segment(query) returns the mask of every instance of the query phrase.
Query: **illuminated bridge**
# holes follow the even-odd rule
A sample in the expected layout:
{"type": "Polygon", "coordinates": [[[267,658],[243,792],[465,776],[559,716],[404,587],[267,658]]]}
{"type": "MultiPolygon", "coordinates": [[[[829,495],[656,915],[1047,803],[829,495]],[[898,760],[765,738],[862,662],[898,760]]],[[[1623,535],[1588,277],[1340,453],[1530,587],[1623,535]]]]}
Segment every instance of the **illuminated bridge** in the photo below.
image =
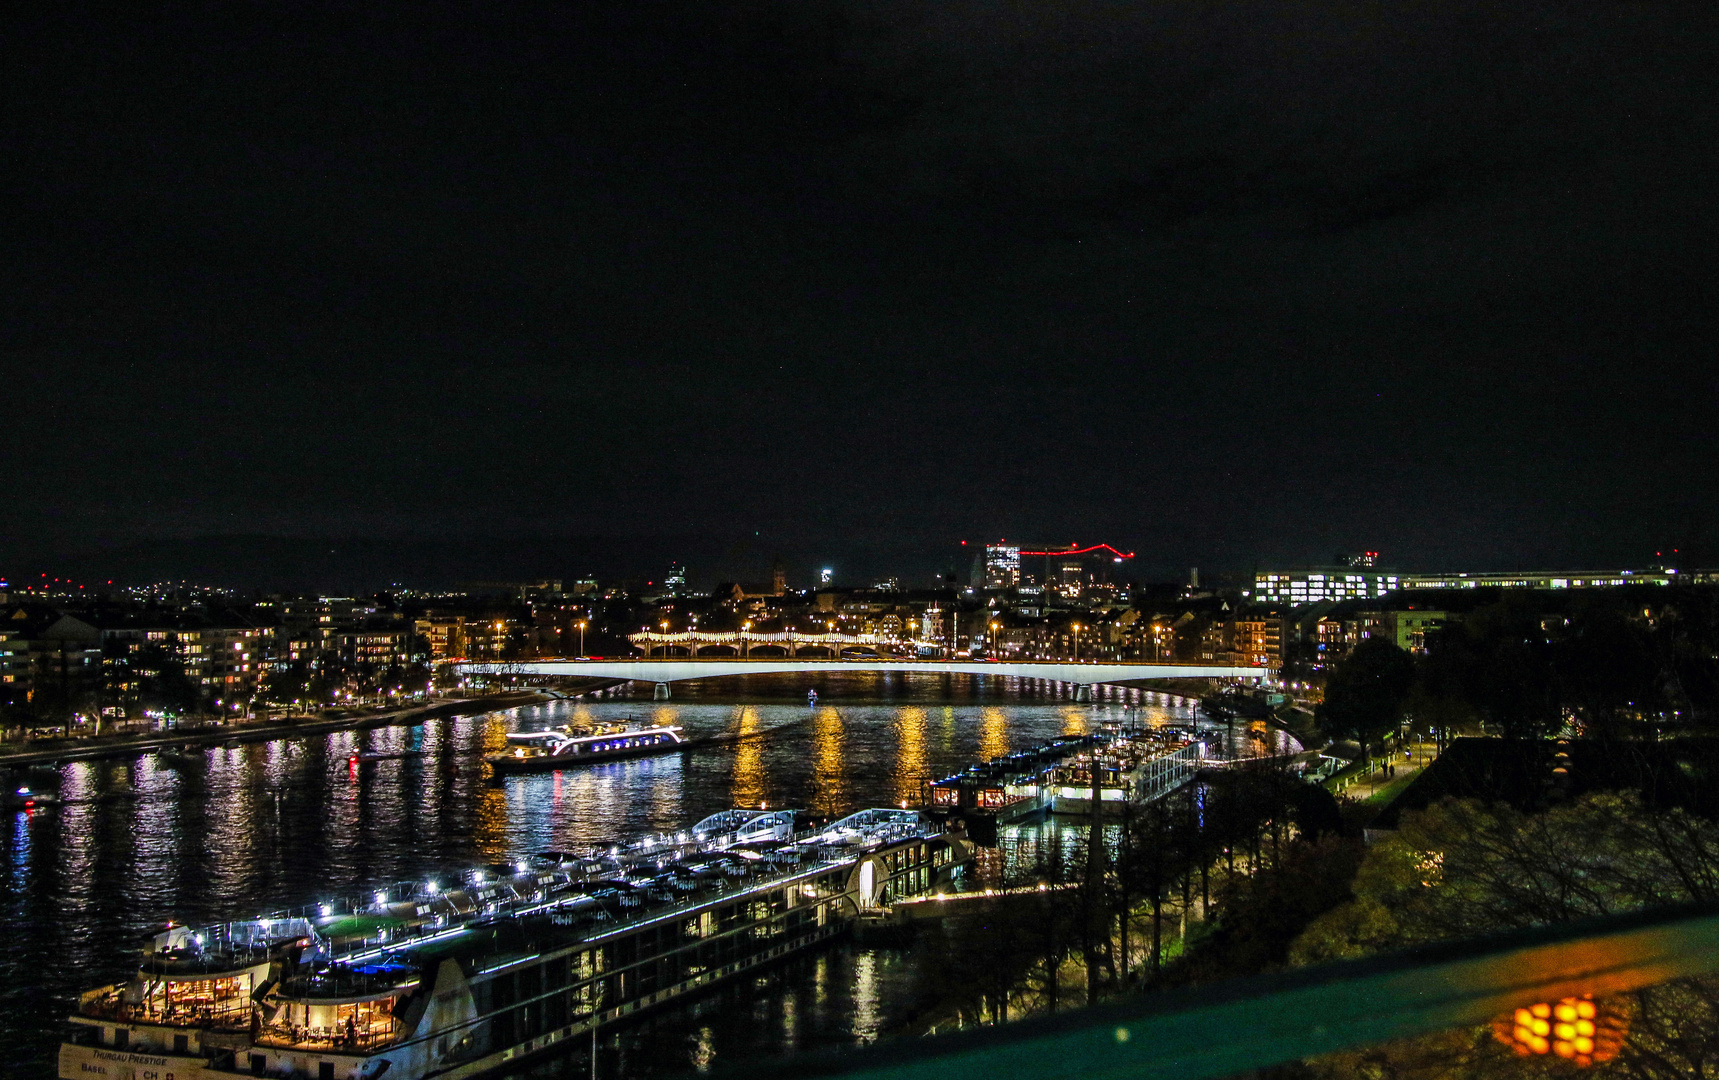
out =
{"type": "Polygon", "coordinates": [[[1268,674],[1265,668],[1132,662],[910,660],[882,658],[820,659],[774,656],[767,658],[693,658],[593,660],[550,660],[511,662],[465,662],[454,665],[461,673],[507,675],[521,677],[596,677],[655,683],[658,699],[669,698],[669,684],[679,681],[756,674],[856,671],[1005,676],[1069,683],[1075,687],[1075,700],[1091,700],[1091,689],[1094,684],[1127,683],[1143,680],[1200,678],[1258,680],[1268,674]]]}
{"type": "Polygon", "coordinates": [[[628,635],[628,641],[643,651],[646,659],[658,654],[665,659],[674,656],[677,650],[684,655],[694,657],[706,652],[718,656],[747,658],[752,655],[797,657],[802,651],[837,659],[849,651],[867,650],[885,659],[900,648],[914,649],[916,644],[883,634],[809,633],[794,630],[767,632],[749,630],[717,632],[691,630],[674,633],[641,632],[628,635]]]}

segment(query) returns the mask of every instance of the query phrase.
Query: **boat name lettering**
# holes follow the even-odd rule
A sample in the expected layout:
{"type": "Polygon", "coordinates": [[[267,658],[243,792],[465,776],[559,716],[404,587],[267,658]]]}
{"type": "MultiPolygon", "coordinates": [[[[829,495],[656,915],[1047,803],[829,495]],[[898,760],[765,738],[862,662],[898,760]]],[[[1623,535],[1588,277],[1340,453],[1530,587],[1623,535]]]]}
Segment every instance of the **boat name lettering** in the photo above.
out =
{"type": "Polygon", "coordinates": [[[92,1048],[92,1055],[99,1059],[134,1065],[140,1065],[164,1067],[169,1063],[165,1057],[157,1057],[132,1054],[115,1053],[92,1048]]]}

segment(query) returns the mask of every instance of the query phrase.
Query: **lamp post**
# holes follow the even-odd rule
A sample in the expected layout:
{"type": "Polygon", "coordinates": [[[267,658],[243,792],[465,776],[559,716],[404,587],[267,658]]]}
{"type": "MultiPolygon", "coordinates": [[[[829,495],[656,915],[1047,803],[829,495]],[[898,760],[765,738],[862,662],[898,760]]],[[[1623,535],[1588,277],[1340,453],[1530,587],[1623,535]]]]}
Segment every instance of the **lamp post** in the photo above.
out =
{"type": "Polygon", "coordinates": [[[1079,663],[1079,658],[1078,652],[1079,646],[1079,634],[1082,626],[1079,623],[1072,623],[1073,637],[1073,658],[1074,662],[1079,663]]]}
{"type": "Polygon", "coordinates": [[[579,631],[579,650],[578,655],[582,658],[585,654],[585,632],[587,624],[587,620],[581,620],[577,623],[579,631]]]}
{"type": "Polygon", "coordinates": [[[666,639],[668,634],[669,622],[665,619],[661,624],[664,638],[663,645],[663,651],[662,658],[665,660],[669,658],[669,646],[666,639]]]}

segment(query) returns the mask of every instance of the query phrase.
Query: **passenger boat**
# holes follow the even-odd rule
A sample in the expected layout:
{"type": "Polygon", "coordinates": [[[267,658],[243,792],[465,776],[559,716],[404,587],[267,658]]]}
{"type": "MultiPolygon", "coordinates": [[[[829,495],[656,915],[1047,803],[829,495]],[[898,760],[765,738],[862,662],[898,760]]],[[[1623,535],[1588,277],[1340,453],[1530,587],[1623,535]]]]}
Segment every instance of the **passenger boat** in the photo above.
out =
{"type": "Polygon", "coordinates": [[[0,800],[7,809],[30,810],[58,804],[60,800],[56,793],[25,785],[13,791],[7,791],[0,800]]]}
{"type": "Polygon", "coordinates": [[[458,1080],[518,1066],[528,1055],[585,1048],[596,1029],[648,1008],[695,994],[835,936],[881,905],[948,885],[972,856],[972,844],[911,810],[868,809],[815,830],[798,830],[795,811],[733,810],[721,812],[680,833],[649,835],[625,845],[463,872],[457,879],[401,883],[347,900],[206,927],[170,926],[151,938],[128,978],[82,993],[57,1065],[61,1080],[152,1076],[177,1080],[228,1080],[241,1076],[302,1077],[320,1080],[458,1080]]]}
{"type": "Polygon", "coordinates": [[[157,761],[163,766],[169,768],[179,768],[199,766],[206,764],[206,758],[198,748],[188,745],[176,748],[164,747],[156,750],[157,761]]]}
{"type": "Polygon", "coordinates": [[[512,748],[505,752],[486,756],[485,760],[498,773],[552,770],[609,760],[673,752],[689,744],[679,725],[652,726],[629,722],[599,725],[588,728],[512,733],[507,736],[512,748]]]}
{"type": "Polygon", "coordinates": [[[394,751],[378,750],[369,750],[355,752],[349,755],[349,760],[353,762],[364,762],[394,760],[423,756],[422,749],[408,749],[394,751]]]}

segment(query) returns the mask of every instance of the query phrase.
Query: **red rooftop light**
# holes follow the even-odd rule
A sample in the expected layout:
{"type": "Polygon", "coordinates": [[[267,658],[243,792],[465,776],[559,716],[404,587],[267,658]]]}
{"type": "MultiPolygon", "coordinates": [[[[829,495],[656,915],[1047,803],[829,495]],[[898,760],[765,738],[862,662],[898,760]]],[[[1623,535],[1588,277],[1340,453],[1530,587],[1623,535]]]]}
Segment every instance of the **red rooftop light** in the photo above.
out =
{"type": "Polygon", "coordinates": [[[1127,559],[1135,557],[1133,553],[1123,553],[1108,544],[1098,544],[1086,548],[1057,550],[1053,551],[1021,551],[1020,554],[1024,556],[1050,556],[1083,554],[1101,550],[1109,550],[1115,557],[1127,559]]]}

